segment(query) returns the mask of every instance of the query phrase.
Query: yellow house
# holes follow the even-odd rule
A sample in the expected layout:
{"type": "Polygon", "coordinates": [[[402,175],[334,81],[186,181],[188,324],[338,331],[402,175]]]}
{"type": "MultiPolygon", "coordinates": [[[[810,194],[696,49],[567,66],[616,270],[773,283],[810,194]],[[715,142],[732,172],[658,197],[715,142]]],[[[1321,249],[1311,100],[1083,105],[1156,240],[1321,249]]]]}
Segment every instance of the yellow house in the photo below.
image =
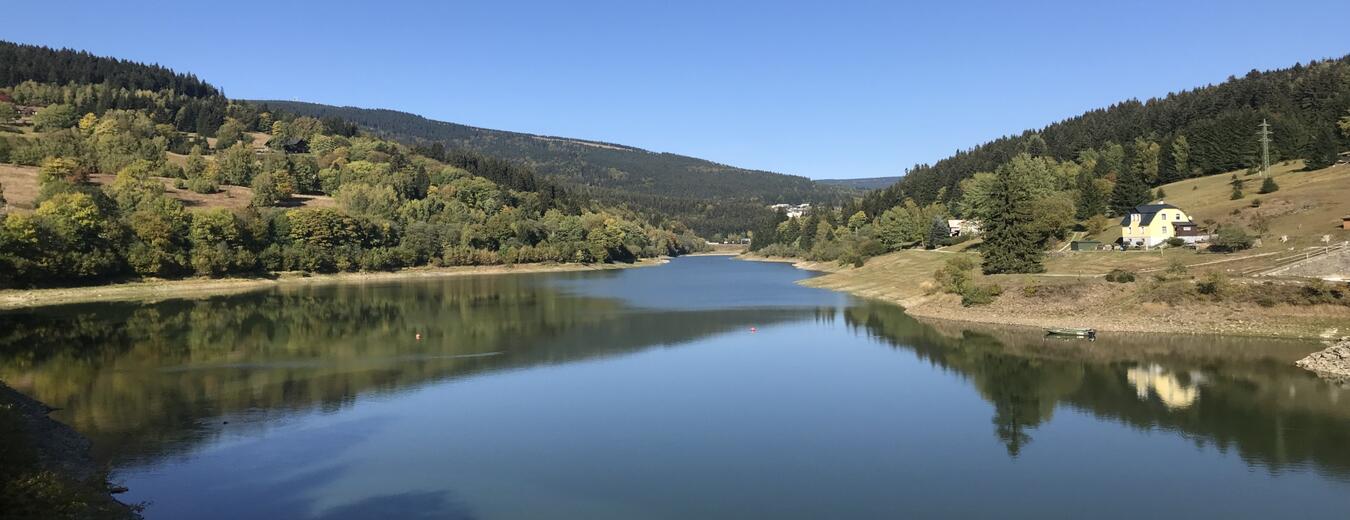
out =
{"type": "Polygon", "coordinates": [[[1203,238],[1198,229],[1189,216],[1180,209],[1161,200],[1156,204],[1139,205],[1121,219],[1121,245],[1128,247],[1155,247],[1173,237],[1178,237],[1189,243],[1195,243],[1203,238]]]}

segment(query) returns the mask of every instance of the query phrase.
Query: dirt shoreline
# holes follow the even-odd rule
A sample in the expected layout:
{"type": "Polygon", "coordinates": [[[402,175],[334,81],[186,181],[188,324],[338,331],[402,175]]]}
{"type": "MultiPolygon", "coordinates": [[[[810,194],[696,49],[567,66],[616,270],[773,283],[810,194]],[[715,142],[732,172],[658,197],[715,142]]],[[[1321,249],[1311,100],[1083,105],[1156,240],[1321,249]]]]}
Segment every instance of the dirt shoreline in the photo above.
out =
{"type": "MultiPolygon", "coordinates": [[[[0,413],[11,414],[10,420],[18,421],[20,438],[6,438],[5,442],[15,443],[26,447],[23,457],[31,456],[35,460],[37,469],[57,474],[73,487],[65,488],[65,499],[73,501],[72,506],[78,505],[81,513],[90,517],[137,518],[138,507],[120,502],[112,494],[113,485],[109,483],[107,471],[96,463],[91,453],[91,441],[67,425],[49,417],[52,408],[0,382],[0,413]]],[[[40,500],[53,500],[61,497],[44,496],[40,500]]],[[[24,503],[10,506],[25,507],[24,503]]]]}
{"type": "Polygon", "coordinates": [[[152,279],[101,285],[64,288],[16,289],[0,291],[0,311],[79,303],[122,301],[158,301],[162,300],[199,298],[248,292],[279,286],[380,282],[396,280],[511,274],[591,271],[633,268],[659,265],[669,262],[667,258],[641,260],[630,264],[559,264],[555,263],[521,264],[510,266],[470,266],[413,268],[387,272],[368,272],[325,274],[309,274],[293,272],[274,273],[271,277],[237,278],[196,278],[173,280],[152,279]]]}
{"type": "MultiPolygon", "coordinates": [[[[1041,329],[1057,327],[1064,328],[1090,327],[1100,332],[1126,334],[1214,335],[1315,340],[1325,340],[1335,335],[1340,328],[1331,323],[1337,316],[1318,317],[1291,307],[1284,315],[1261,318],[1245,317],[1244,309],[1216,305],[1188,306],[1179,308],[1181,313],[1154,312],[1130,318],[1092,313],[1052,313],[1053,317],[1038,317],[1019,315],[1007,305],[992,304],[987,308],[975,310],[960,306],[958,298],[951,294],[904,307],[907,313],[921,320],[979,324],[991,324],[1041,329]]],[[[1340,312],[1342,320],[1350,320],[1350,316],[1340,312]]],[[[1326,309],[1337,313],[1341,309],[1326,309]]]]}
{"type": "Polygon", "coordinates": [[[769,263],[784,263],[789,264],[796,268],[808,271],[827,273],[834,273],[846,271],[846,267],[841,266],[836,262],[824,262],[804,260],[799,258],[779,257],[769,257],[746,254],[738,254],[735,259],[747,261],[769,263]]]}
{"type": "Polygon", "coordinates": [[[917,264],[905,272],[896,268],[894,277],[885,277],[887,268],[845,268],[833,263],[811,262],[796,259],[741,256],[742,260],[789,263],[801,269],[828,273],[798,282],[803,285],[833,290],[902,306],[909,315],[925,321],[998,325],[1043,329],[1052,327],[1095,328],[1098,332],[1237,336],[1327,340],[1350,331],[1350,307],[1329,305],[1303,306],[1279,305],[1269,308],[1246,304],[1188,302],[1177,306],[1137,301],[1134,284],[1100,284],[1074,297],[1042,298],[1023,294],[1010,278],[1003,294],[991,305],[963,307],[958,296],[945,294],[927,294],[922,287],[927,278],[915,278],[931,273],[933,265],[917,264]]]}

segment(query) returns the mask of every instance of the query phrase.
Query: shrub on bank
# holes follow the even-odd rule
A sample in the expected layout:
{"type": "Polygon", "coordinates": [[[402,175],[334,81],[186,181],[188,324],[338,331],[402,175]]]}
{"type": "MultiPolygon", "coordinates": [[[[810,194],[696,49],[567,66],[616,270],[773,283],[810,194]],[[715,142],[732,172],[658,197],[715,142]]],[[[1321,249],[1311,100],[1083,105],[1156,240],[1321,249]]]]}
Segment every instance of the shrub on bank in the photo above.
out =
{"type": "Polygon", "coordinates": [[[795,246],[778,243],[774,243],[762,248],[757,251],[758,254],[769,257],[806,257],[801,250],[795,246]]]}
{"type": "Polygon", "coordinates": [[[1214,271],[1207,274],[1204,279],[1195,283],[1195,289],[1199,294],[1208,296],[1217,301],[1221,301],[1232,293],[1232,285],[1227,276],[1220,272],[1214,271]]]}
{"type": "Polygon", "coordinates": [[[1002,287],[996,284],[976,284],[973,279],[974,261],[964,256],[954,256],[934,273],[934,281],[938,289],[945,293],[961,295],[961,305],[968,307],[992,303],[995,298],[1002,294],[1002,287]]]}
{"type": "Polygon", "coordinates": [[[1119,283],[1131,283],[1136,280],[1136,276],[1133,272],[1120,269],[1114,269],[1106,275],[1105,279],[1110,282],[1119,283]]]}
{"type": "Polygon", "coordinates": [[[971,283],[971,278],[975,263],[970,259],[963,256],[957,256],[947,260],[945,264],[934,273],[934,279],[938,287],[942,292],[952,294],[959,294],[964,287],[971,283]]]}
{"type": "Polygon", "coordinates": [[[989,284],[985,285],[969,284],[960,294],[962,298],[961,304],[966,307],[989,304],[998,296],[1002,294],[1002,288],[997,284],[989,284]]]}
{"type": "Polygon", "coordinates": [[[1241,228],[1232,225],[1221,227],[1212,239],[1210,245],[1210,250],[1218,252],[1235,252],[1245,250],[1251,248],[1254,243],[1254,238],[1241,228]]]}

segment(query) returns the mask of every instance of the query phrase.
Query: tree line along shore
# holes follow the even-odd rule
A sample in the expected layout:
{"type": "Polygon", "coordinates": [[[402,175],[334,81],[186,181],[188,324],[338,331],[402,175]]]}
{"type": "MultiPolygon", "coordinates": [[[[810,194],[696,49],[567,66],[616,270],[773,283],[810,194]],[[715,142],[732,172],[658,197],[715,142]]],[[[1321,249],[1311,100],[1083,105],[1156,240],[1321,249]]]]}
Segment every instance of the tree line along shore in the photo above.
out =
{"type": "MultiPolygon", "coordinates": [[[[1350,215],[1350,165],[1340,164],[1310,171],[1302,160],[1274,164],[1267,178],[1281,187],[1276,191],[1237,198],[1232,196],[1232,178],[1261,178],[1241,170],[1177,181],[1159,186],[1168,201],[1183,209],[1201,226],[1238,228],[1246,236],[1243,247],[1233,249],[1174,247],[1164,244],[1147,250],[1075,251],[1068,246],[1075,239],[1110,244],[1122,236],[1119,225],[1068,232],[1063,239],[1048,236],[1035,252],[1040,272],[984,272],[981,267],[988,242],[982,236],[952,237],[944,231],[927,245],[922,240],[854,262],[823,258],[770,246],[751,253],[756,258],[788,261],[827,274],[804,281],[806,285],[839,290],[903,305],[910,314],[925,318],[1038,327],[1083,327],[1103,331],[1223,334],[1324,339],[1350,334],[1350,286],[1343,281],[1291,276],[1276,268],[1331,250],[1330,259],[1350,255],[1331,246],[1350,240],[1350,230],[1341,229],[1343,216],[1350,215]]],[[[878,220],[869,225],[886,233],[918,233],[928,216],[909,203],[900,210],[906,218],[878,220]]]]}
{"type": "Polygon", "coordinates": [[[150,301],[201,298],[248,292],[276,287],[327,284],[380,283],[468,276],[562,272],[580,272],[656,266],[666,263],[666,258],[653,258],[624,263],[537,263],[506,265],[428,267],[409,268],[392,271],[319,274],[297,271],[243,277],[162,279],[133,278],[126,281],[87,286],[0,290],[0,310],[7,310],[69,304],[118,301],[150,301]]]}

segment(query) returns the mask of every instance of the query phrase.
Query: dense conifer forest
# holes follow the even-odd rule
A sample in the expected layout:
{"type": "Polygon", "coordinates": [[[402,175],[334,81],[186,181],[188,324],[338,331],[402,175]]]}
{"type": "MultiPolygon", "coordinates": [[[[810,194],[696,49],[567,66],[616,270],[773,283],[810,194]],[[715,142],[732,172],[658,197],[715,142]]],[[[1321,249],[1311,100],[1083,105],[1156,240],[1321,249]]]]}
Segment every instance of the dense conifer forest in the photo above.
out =
{"type": "Polygon", "coordinates": [[[1140,176],[1145,185],[1154,186],[1182,179],[1251,167],[1260,163],[1260,150],[1255,134],[1264,119],[1270,123],[1272,160],[1307,159],[1311,169],[1334,163],[1337,151],[1345,149],[1348,137],[1337,130],[1337,124],[1350,108],[1350,56],[1264,72],[1255,70],[1217,85],[1206,86],[1145,101],[1129,100],[1014,136],[1007,136],[961,152],[932,164],[912,166],[897,184],[868,195],[863,206],[874,216],[911,198],[920,203],[949,202],[961,197],[960,182],[980,172],[992,172],[1022,152],[1063,161],[1081,160],[1085,154],[1102,154],[1109,160],[1095,163],[1094,177],[1113,179],[1120,175],[1140,176]]]}

